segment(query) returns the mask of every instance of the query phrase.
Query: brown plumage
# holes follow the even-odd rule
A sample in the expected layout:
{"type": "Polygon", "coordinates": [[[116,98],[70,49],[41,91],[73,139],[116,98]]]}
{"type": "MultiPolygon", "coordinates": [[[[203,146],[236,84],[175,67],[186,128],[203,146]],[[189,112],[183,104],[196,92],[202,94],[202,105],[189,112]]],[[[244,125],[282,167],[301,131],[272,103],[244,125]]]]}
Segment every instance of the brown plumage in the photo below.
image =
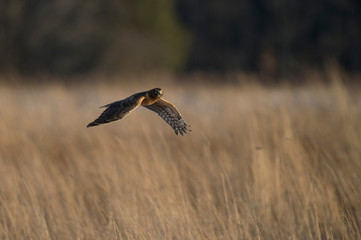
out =
{"type": "Polygon", "coordinates": [[[163,94],[163,90],[159,88],[155,88],[145,92],[141,92],[119,101],[108,104],[101,107],[106,107],[103,113],[94,121],[88,124],[87,127],[97,126],[98,125],[103,124],[122,119],[124,117],[133,110],[139,106],[145,107],[155,112],[166,122],[173,128],[176,134],[180,133],[182,135],[188,131],[192,131],[187,128],[188,126],[184,121],[176,107],[171,103],[163,99],[162,98],[163,94]]]}

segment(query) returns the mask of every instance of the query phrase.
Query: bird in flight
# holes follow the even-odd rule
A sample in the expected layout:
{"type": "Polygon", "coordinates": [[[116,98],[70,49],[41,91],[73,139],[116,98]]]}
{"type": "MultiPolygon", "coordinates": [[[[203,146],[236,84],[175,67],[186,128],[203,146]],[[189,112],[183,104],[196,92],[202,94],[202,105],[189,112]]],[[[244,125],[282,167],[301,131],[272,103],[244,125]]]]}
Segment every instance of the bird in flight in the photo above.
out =
{"type": "Polygon", "coordinates": [[[189,127],[183,120],[181,115],[175,106],[171,103],[162,98],[163,94],[163,90],[159,88],[155,88],[148,91],[137,93],[122,100],[118,101],[103,106],[100,108],[106,108],[100,116],[95,120],[87,125],[87,127],[91,127],[103,124],[122,119],[129,113],[133,110],[139,106],[142,106],[157,113],[164,121],[172,127],[176,134],[180,133],[182,135],[191,130],[186,127],[189,127]]]}

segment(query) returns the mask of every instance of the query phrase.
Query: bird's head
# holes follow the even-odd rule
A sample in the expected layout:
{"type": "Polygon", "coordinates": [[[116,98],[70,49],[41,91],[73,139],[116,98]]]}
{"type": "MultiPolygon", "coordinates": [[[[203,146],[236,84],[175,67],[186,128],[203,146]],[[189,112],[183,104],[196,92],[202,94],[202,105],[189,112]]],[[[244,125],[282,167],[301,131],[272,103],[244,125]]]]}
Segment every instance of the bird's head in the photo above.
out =
{"type": "Polygon", "coordinates": [[[155,88],[151,90],[150,89],[149,94],[150,96],[155,98],[163,96],[164,93],[162,89],[160,88],[155,88]]]}

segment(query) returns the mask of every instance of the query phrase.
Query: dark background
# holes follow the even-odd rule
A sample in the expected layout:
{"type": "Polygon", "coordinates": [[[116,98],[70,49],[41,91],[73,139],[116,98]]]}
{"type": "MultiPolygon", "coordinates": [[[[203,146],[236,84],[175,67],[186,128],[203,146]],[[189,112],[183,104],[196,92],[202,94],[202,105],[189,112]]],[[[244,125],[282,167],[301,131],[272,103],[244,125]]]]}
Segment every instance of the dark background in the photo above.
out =
{"type": "Polygon", "coordinates": [[[41,73],[60,75],[76,75],[96,72],[117,73],[132,72],[165,71],[173,73],[185,73],[197,71],[222,73],[238,71],[264,73],[274,76],[291,73],[297,73],[306,69],[321,69],[328,61],[335,61],[348,72],[359,72],[361,68],[361,0],[275,0],[271,1],[259,0],[94,0],[87,1],[75,0],[0,0],[0,73],[16,72],[25,75],[35,75],[41,73]]]}

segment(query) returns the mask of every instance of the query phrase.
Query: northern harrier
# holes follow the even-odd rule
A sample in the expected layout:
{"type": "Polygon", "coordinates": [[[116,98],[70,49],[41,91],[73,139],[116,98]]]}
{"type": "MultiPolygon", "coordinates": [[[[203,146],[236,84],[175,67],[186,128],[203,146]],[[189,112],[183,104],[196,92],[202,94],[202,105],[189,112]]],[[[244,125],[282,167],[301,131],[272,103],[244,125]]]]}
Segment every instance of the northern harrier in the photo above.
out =
{"type": "Polygon", "coordinates": [[[182,135],[188,131],[190,131],[187,125],[182,118],[181,115],[175,106],[171,103],[167,101],[162,98],[163,94],[163,90],[159,88],[155,88],[148,91],[137,93],[129,97],[122,100],[118,101],[102,106],[106,108],[102,114],[94,121],[88,124],[87,127],[97,126],[98,125],[103,124],[122,119],[124,117],[133,110],[139,106],[145,107],[155,112],[166,122],[173,128],[176,134],[180,133],[182,135]]]}

